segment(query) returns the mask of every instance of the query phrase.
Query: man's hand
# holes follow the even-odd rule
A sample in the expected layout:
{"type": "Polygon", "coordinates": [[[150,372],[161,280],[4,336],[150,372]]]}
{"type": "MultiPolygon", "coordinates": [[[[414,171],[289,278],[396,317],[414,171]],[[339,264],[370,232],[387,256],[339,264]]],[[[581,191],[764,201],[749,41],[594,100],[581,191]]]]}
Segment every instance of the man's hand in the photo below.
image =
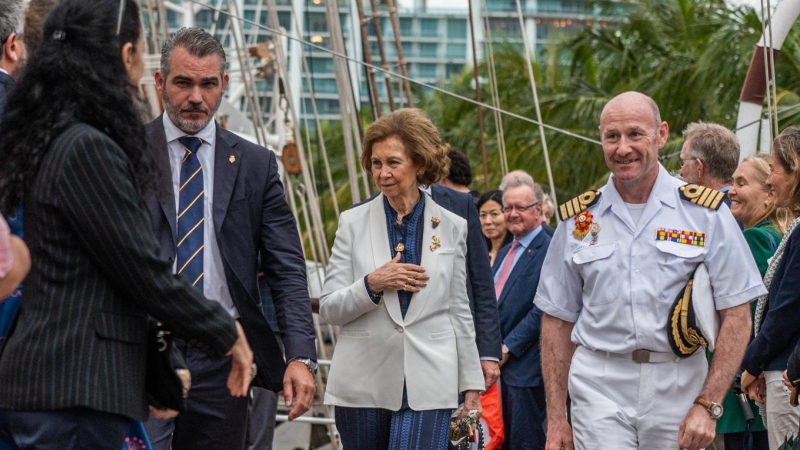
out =
{"type": "Polygon", "coordinates": [[[230,374],[227,382],[227,386],[233,397],[242,397],[247,395],[249,386],[252,380],[253,354],[248,344],[242,327],[240,323],[235,321],[238,336],[237,340],[227,355],[232,356],[232,365],[230,374]]]}
{"type": "Polygon", "coordinates": [[[293,400],[295,401],[295,405],[290,412],[287,420],[292,421],[306,413],[311,407],[316,390],[313,375],[307,366],[301,362],[297,361],[293,361],[288,364],[286,369],[283,382],[284,390],[279,393],[285,397],[285,407],[291,407],[293,400]]]}
{"type": "Polygon", "coordinates": [[[481,360],[480,362],[482,370],[484,375],[486,387],[484,388],[487,390],[496,383],[500,375],[500,370],[498,362],[489,360],[481,360]]]}
{"type": "Polygon", "coordinates": [[[178,416],[179,412],[175,410],[169,409],[163,409],[165,410],[155,408],[153,405],[149,405],[149,412],[151,417],[159,419],[170,419],[178,416]]]}
{"type": "Polygon", "coordinates": [[[510,352],[506,353],[502,353],[502,355],[501,359],[499,363],[499,367],[501,368],[507,363],[510,358],[510,352]]]}
{"type": "Polygon", "coordinates": [[[680,449],[693,450],[698,450],[707,448],[714,441],[716,426],[716,421],[712,418],[707,410],[699,405],[694,405],[689,411],[684,419],[680,424],[678,442],[680,449]]]}
{"type": "Polygon", "coordinates": [[[747,390],[747,389],[756,379],[756,377],[755,377],[745,370],[745,371],[742,372],[741,379],[741,389],[743,390],[747,390]]]}
{"type": "Polygon", "coordinates": [[[766,381],[763,373],[756,378],[753,377],[745,371],[742,376],[743,380],[746,373],[748,376],[748,383],[746,387],[742,387],[742,390],[753,400],[761,404],[765,404],[766,390],[766,381]]]}
{"type": "Polygon", "coordinates": [[[565,418],[561,418],[557,420],[548,420],[547,430],[546,437],[547,435],[545,450],[574,450],[573,440],[573,436],[571,427],[565,418]]]}

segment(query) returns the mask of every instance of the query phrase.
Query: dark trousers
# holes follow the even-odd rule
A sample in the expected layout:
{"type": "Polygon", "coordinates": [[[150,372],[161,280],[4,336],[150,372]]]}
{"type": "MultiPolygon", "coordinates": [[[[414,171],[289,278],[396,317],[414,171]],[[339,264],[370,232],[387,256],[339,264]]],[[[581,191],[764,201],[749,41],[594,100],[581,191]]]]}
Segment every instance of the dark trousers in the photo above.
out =
{"type": "Polygon", "coordinates": [[[543,450],[546,442],[545,429],[546,405],[544,387],[520,387],[510,386],[502,382],[501,376],[501,393],[503,417],[505,426],[505,440],[502,449],[513,450],[543,450]]]}
{"type": "Polygon", "coordinates": [[[336,406],[335,411],[335,420],[344,450],[440,450],[447,449],[449,425],[451,410],[438,410],[412,411],[407,403],[405,390],[401,409],[397,412],[378,408],[357,408],[336,406]]]}
{"type": "Polygon", "coordinates": [[[176,340],[176,345],[183,353],[192,377],[192,384],[187,401],[187,411],[178,415],[175,419],[164,420],[151,418],[146,421],[145,426],[154,450],[170,450],[170,442],[173,450],[213,449],[218,450],[244,450],[248,412],[248,397],[232,397],[227,387],[227,381],[231,368],[231,357],[216,360],[210,359],[201,351],[176,340]]]}
{"type": "Polygon", "coordinates": [[[276,418],[278,398],[276,393],[266,389],[255,387],[250,388],[250,397],[246,448],[249,450],[271,450],[272,446],[276,422],[276,418]]]}
{"type": "Polygon", "coordinates": [[[66,450],[75,449],[120,450],[131,427],[132,420],[124,416],[96,411],[86,408],[70,408],[62,410],[45,412],[35,411],[5,411],[8,426],[16,446],[21,450],[66,450]]]}

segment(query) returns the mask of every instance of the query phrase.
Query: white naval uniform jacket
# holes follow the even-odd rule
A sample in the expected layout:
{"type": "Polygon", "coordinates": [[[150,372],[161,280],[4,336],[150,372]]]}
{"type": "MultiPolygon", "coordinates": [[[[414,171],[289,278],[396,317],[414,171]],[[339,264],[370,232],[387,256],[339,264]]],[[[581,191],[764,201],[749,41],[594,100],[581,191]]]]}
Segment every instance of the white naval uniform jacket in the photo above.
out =
{"type": "Polygon", "coordinates": [[[407,388],[408,403],[412,410],[453,409],[458,405],[458,393],[468,390],[484,390],[485,386],[475,339],[475,332],[466,289],[466,248],[467,224],[464,219],[440,207],[428,196],[424,203],[421,264],[430,278],[425,287],[413,295],[404,318],[401,313],[397,291],[385,291],[381,302],[377,305],[369,298],[363,278],[391,259],[383,195],[341,213],[325,282],[320,300],[320,315],[332,324],[342,326],[333,356],[325,397],[325,404],[352,407],[376,407],[395,411],[401,408],[404,380],[407,388]],[[439,237],[440,247],[430,250],[434,234],[439,237]],[[434,229],[432,218],[440,219],[434,229]]]}
{"type": "Polygon", "coordinates": [[[588,208],[592,215],[592,221],[601,227],[594,244],[591,232],[580,240],[573,235],[576,225],[575,216],[559,223],[544,263],[535,301],[536,306],[549,315],[575,324],[571,337],[572,342],[590,349],[618,353],[628,353],[640,348],[658,352],[671,352],[667,337],[668,316],[671,305],[698,265],[705,262],[709,272],[717,311],[746,303],[766,292],[750,250],[728,207],[724,204],[716,211],[681,199],[678,188],[685,183],[671,176],[661,165],[658,176],[639,221],[635,226],[627,208],[614,185],[612,174],[597,202],[588,208]],[[704,232],[704,246],[656,239],[660,228],[668,232],[704,232]]]}

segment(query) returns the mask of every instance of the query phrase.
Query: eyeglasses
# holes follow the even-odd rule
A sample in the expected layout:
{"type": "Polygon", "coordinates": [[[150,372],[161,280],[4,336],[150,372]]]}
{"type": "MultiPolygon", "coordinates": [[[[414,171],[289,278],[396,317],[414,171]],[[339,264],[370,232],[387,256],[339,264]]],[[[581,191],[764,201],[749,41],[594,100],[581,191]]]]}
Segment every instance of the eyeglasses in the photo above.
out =
{"type": "Polygon", "coordinates": [[[523,213],[529,209],[539,205],[540,201],[535,203],[527,206],[509,206],[503,207],[503,212],[506,213],[510,213],[515,210],[520,213],[523,213]]]}

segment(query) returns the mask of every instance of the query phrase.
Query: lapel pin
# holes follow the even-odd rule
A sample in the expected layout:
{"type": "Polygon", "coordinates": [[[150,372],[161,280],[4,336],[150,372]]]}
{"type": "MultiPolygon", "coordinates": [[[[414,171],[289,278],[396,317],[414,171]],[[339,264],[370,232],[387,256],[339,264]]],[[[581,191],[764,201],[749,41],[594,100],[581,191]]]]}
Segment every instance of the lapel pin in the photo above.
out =
{"type": "Polygon", "coordinates": [[[234,155],[230,155],[229,160],[229,161],[231,164],[235,163],[236,159],[234,155]]]}
{"type": "Polygon", "coordinates": [[[432,228],[437,228],[441,221],[440,220],[438,217],[432,217],[431,220],[432,224],[432,228]]]}
{"type": "Polygon", "coordinates": [[[405,248],[404,245],[405,244],[401,242],[396,245],[395,250],[397,252],[403,252],[405,248]]]}
{"type": "Polygon", "coordinates": [[[432,242],[430,246],[430,250],[433,252],[434,251],[438,248],[440,247],[440,241],[438,235],[433,235],[432,238],[432,242]]]}

